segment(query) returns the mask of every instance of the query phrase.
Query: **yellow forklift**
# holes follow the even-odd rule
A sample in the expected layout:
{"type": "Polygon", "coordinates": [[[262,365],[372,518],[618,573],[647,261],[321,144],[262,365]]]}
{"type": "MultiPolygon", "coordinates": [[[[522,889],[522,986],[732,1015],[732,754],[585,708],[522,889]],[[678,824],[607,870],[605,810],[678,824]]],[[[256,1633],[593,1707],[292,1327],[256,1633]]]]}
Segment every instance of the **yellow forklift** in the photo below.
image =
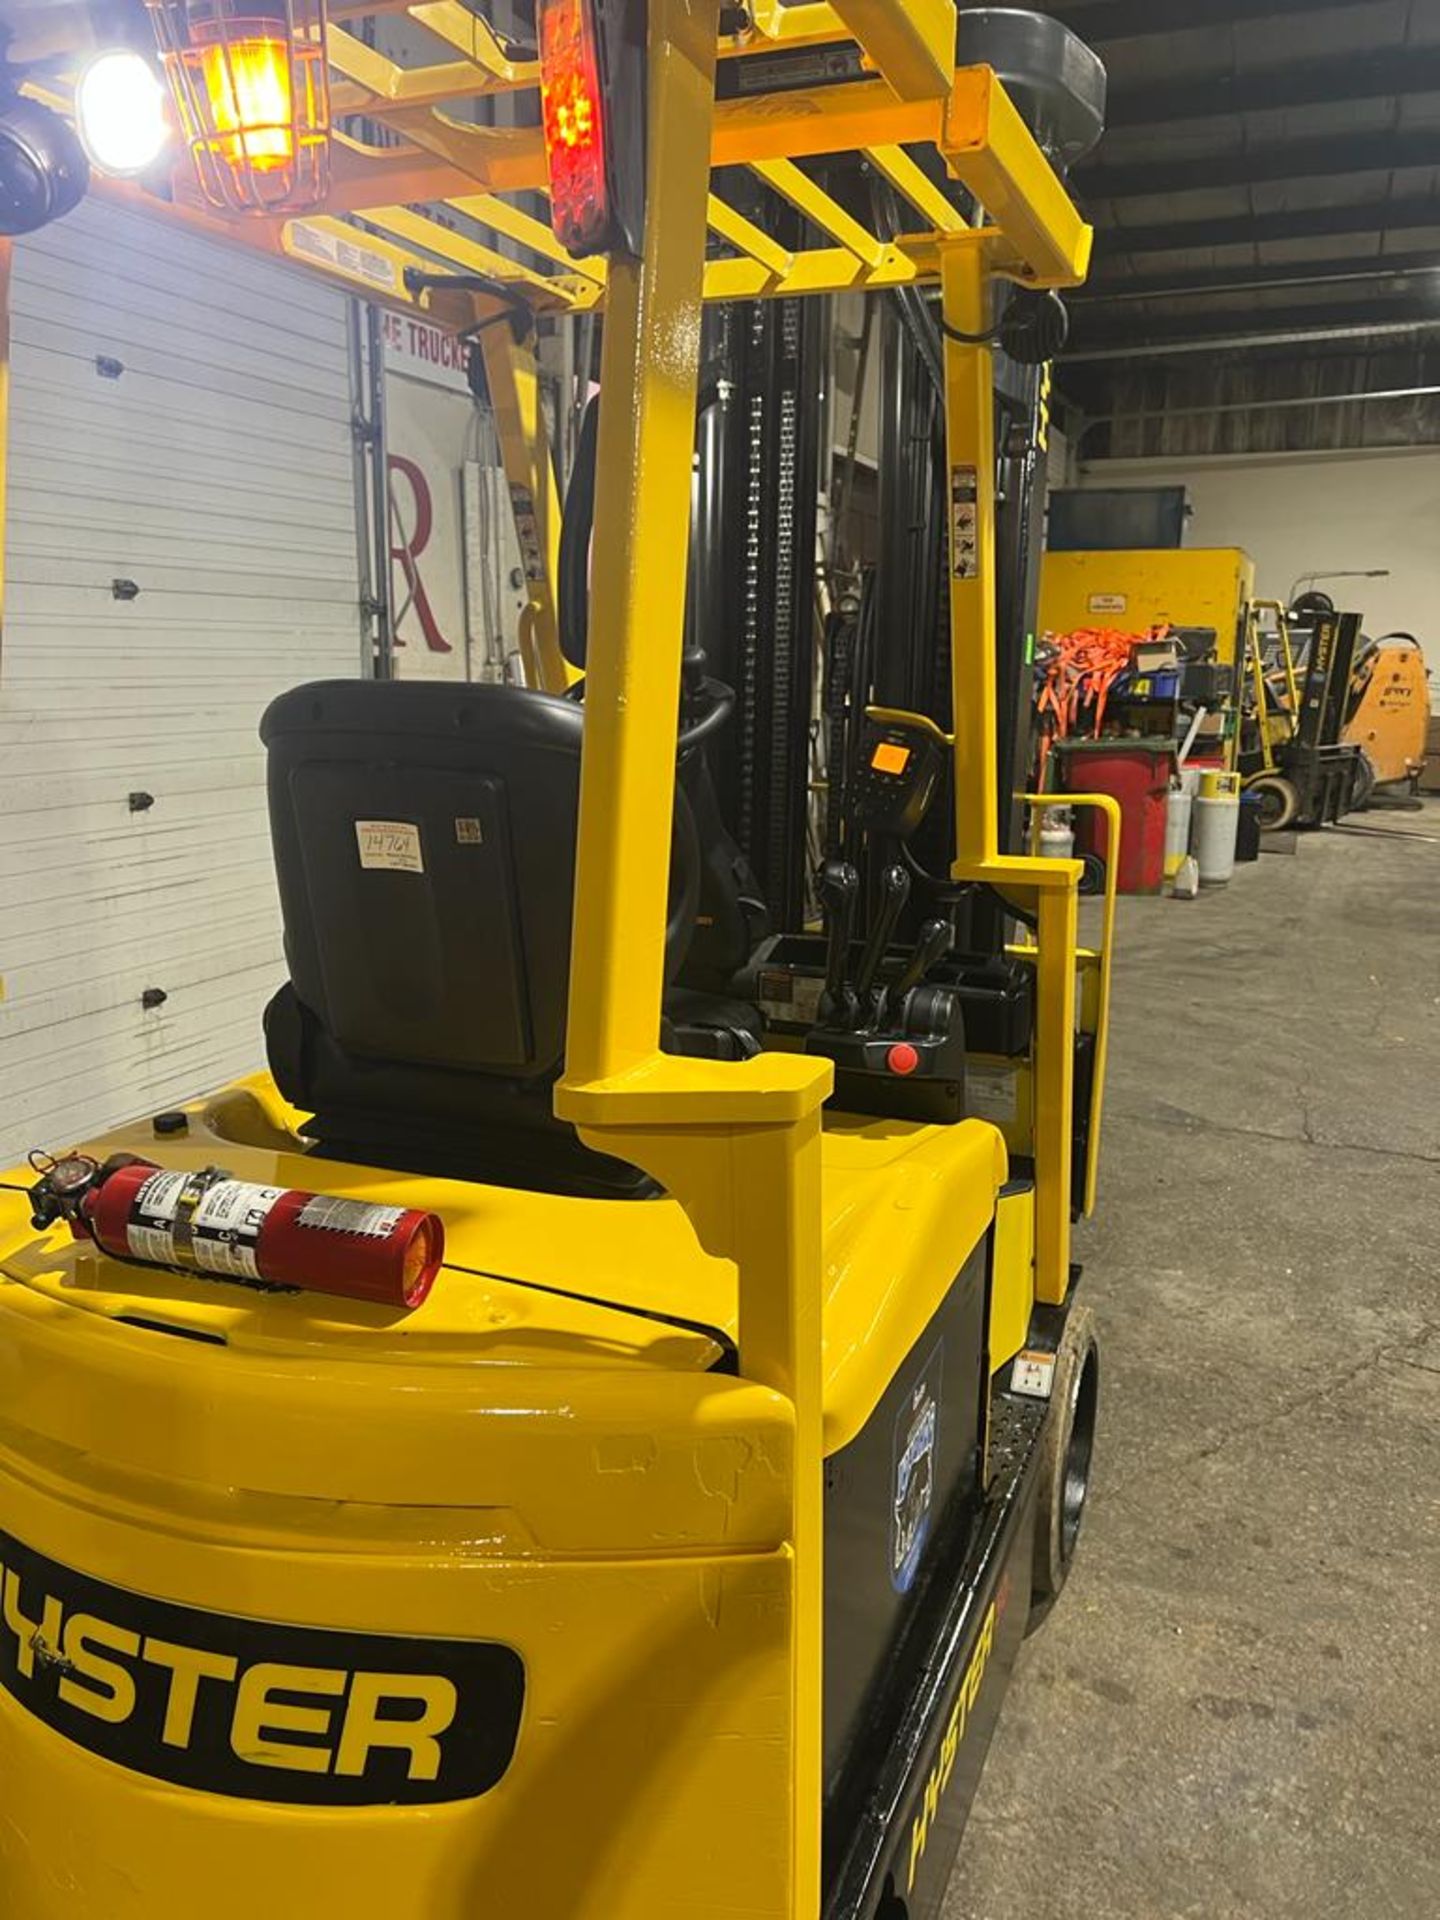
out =
{"type": "MultiPolygon", "coordinates": [[[[282,695],[262,723],[289,974],[265,1016],[270,1070],[87,1142],[50,1142],[0,1188],[0,1909],[8,1920],[292,1920],[342,1912],[383,1920],[677,1920],[913,1920],[936,1914],[1019,1643],[1066,1583],[1088,1494],[1100,1358],[1071,1257],[1072,1221],[1095,1206],[1114,916],[1112,888],[1094,950],[1077,943],[1079,863],[1008,851],[997,705],[996,346],[1047,334],[1053,291],[1083,280],[1092,240],[1050,159],[1089,56],[1052,20],[934,5],[873,0],[724,12],[692,0],[540,0],[532,50],[456,3],[411,6],[450,57],[401,68],[345,25],[370,6],[168,1],[145,8],[188,157],[160,183],[94,185],[464,334],[495,404],[530,577],[525,688],[340,681],[282,695]],[[828,872],[823,962],[769,952],[765,1007],[687,976],[715,834],[693,769],[734,702],[682,659],[702,315],[707,303],[798,299],[840,290],[939,298],[951,712],[857,711],[849,828],[878,852],[867,889],[828,872]],[[536,320],[603,314],[584,662],[561,647],[559,499],[539,395],[536,320]],[[1026,1017],[973,1047],[943,930],[896,948],[905,846],[937,802],[948,813],[949,885],[996,903],[1026,1017]],[[908,216],[884,236],[865,224],[853,177],[879,172],[908,216]],[[743,174],[801,215],[783,239],[732,191],[743,174]],[[984,60],[1027,25],[1014,98],[984,60]],[[514,96],[517,112],[463,117],[454,103],[514,96]]],[[[11,227],[60,211],[84,170],[68,140],[76,64],[51,25],[12,114],[71,165],[11,227]]],[[[112,114],[89,154],[148,147],[112,114]]],[[[19,6],[8,51],[20,63],[32,9],[19,6]]]]}
{"type": "Polygon", "coordinates": [[[1255,600],[1247,607],[1236,760],[1246,791],[1257,797],[1262,832],[1336,824],[1363,804],[1368,791],[1362,747],[1344,731],[1361,626],[1359,614],[1318,611],[1302,646],[1297,646],[1292,611],[1277,601],[1255,600]]]}

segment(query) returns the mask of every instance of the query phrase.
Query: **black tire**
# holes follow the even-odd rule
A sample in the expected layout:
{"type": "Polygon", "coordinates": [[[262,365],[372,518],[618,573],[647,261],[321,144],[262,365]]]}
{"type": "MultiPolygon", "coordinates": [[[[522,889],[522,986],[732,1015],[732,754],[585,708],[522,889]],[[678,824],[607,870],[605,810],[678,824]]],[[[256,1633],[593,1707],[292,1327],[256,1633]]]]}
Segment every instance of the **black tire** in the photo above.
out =
{"type": "Polygon", "coordinates": [[[1087,1507],[1099,1400],[1100,1352],[1092,1314],[1086,1306],[1072,1308],[1059,1346],[1051,1400],[1051,1417],[1039,1479],[1034,1545],[1031,1606],[1026,1632],[1034,1632],[1047,1616],[1069,1577],[1087,1507]]]}
{"type": "Polygon", "coordinates": [[[1260,797],[1260,823],[1262,832],[1276,832],[1291,826],[1299,813],[1300,805],[1299,792],[1291,781],[1280,775],[1264,775],[1249,784],[1247,791],[1260,797]]]}
{"type": "Polygon", "coordinates": [[[1096,853],[1082,854],[1083,873],[1078,887],[1081,897],[1102,897],[1106,892],[1108,873],[1106,860],[1096,853]]]}
{"type": "Polygon", "coordinates": [[[1377,783],[1377,773],[1374,763],[1366,750],[1362,749],[1352,785],[1348,811],[1358,813],[1367,811],[1371,806],[1377,783]]]}

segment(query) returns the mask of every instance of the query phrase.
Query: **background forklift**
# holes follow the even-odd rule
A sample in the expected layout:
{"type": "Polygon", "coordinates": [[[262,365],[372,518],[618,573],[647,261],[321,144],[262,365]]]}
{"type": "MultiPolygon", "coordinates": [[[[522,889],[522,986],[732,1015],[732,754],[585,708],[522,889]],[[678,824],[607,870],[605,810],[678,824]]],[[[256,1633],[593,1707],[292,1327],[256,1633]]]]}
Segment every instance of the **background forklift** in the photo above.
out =
{"type": "Polygon", "coordinates": [[[1236,762],[1247,789],[1260,798],[1262,832],[1334,824],[1363,803],[1364,764],[1361,746],[1343,736],[1350,716],[1349,699],[1360,637],[1361,615],[1301,604],[1296,611],[1306,623],[1296,635],[1291,612],[1280,601],[1252,601],[1246,613],[1244,681],[1249,698],[1242,701],[1236,762]]]}
{"type": "Polygon", "coordinates": [[[466,90],[457,62],[390,82],[336,23],[291,1],[256,25],[221,8],[152,8],[204,201],[173,181],[172,214],[423,307],[470,338],[533,538],[526,688],[332,682],[283,695],[264,719],[289,972],[265,1020],[270,1072],[17,1172],[0,1207],[0,1755],[9,1783],[0,1900],[12,1920],[337,1911],[405,1915],[911,1917],[936,1913],[1019,1639],[1065,1584],[1087,1496],[1100,1363],[1069,1255],[1072,1219],[1095,1202],[1114,897],[1097,952],[1077,949],[1078,863],[1027,857],[1017,796],[1044,449],[1044,360],[1060,344],[1053,290],[1083,278],[1091,242],[1054,169],[1098,134],[1104,74],[1057,23],[1006,11],[960,16],[944,5],[777,9],[718,39],[713,8],[541,0],[537,64],[453,21],[477,93],[541,94],[542,125],[466,126],[431,106],[466,90]],[[924,498],[918,545],[889,540],[815,659],[809,600],[817,452],[803,452],[805,297],[856,286],[881,299],[895,435],[881,464],[891,530],[924,498]],[[561,526],[533,359],[537,316],[604,304],[598,406],[561,526]],[[522,271],[444,222],[364,197],[403,175],[408,203],[549,191],[550,272],[522,271]],[[357,71],[412,144],[363,146],[331,129],[326,89],[357,71]],[[286,100],[240,82],[260,60],[286,100]],[[742,207],[732,167],[768,191],[742,207]]]}

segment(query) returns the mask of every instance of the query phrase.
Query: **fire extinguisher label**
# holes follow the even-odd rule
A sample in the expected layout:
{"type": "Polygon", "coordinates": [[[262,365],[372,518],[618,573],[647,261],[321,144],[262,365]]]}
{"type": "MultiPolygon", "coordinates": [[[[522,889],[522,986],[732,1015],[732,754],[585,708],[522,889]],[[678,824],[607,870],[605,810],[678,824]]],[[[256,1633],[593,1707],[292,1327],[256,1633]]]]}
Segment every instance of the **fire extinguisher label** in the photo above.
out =
{"type": "Polygon", "coordinates": [[[405,1209],[326,1196],[313,1196],[297,1216],[299,1226],[378,1238],[387,1238],[404,1217],[405,1209]]]}
{"type": "Polygon", "coordinates": [[[187,1174],[175,1172],[159,1172],[149,1178],[135,1196],[127,1229],[127,1240],[130,1251],[136,1258],[156,1264],[176,1265],[174,1225],[187,1178],[187,1174]]]}
{"type": "Polygon", "coordinates": [[[234,1181],[222,1181],[207,1189],[190,1223],[194,1263],[203,1271],[222,1277],[255,1280],[260,1278],[256,1250],[261,1228],[284,1190],[234,1181]]]}
{"type": "Polygon", "coordinates": [[[262,1226],[284,1190],[231,1180],[206,1182],[208,1176],[179,1172],[160,1172],[152,1175],[136,1193],[125,1235],[132,1256],[151,1263],[196,1270],[219,1277],[253,1281],[261,1278],[255,1252],[262,1226]]]}

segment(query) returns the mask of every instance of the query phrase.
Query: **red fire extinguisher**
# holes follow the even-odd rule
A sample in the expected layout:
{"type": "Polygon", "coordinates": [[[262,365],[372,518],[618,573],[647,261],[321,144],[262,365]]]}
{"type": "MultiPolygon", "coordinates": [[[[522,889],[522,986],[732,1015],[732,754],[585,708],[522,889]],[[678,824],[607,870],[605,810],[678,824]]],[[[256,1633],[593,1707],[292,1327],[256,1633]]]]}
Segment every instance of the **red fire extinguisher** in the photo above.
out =
{"type": "Polygon", "coordinates": [[[112,1257],[260,1287],[301,1289],[407,1309],[419,1306],[430,1291],[444,1256],[444,1229],[438,1216],[423,1211],[235,1180],[223,1169],[168,1170],[130,1155],[117,1155],[102,1166],[86,1155],[36,1163],[42,1178],[30,1194],[36,1227],[66,1218],[77,1237],[89,1238],[112,1257]]]}

